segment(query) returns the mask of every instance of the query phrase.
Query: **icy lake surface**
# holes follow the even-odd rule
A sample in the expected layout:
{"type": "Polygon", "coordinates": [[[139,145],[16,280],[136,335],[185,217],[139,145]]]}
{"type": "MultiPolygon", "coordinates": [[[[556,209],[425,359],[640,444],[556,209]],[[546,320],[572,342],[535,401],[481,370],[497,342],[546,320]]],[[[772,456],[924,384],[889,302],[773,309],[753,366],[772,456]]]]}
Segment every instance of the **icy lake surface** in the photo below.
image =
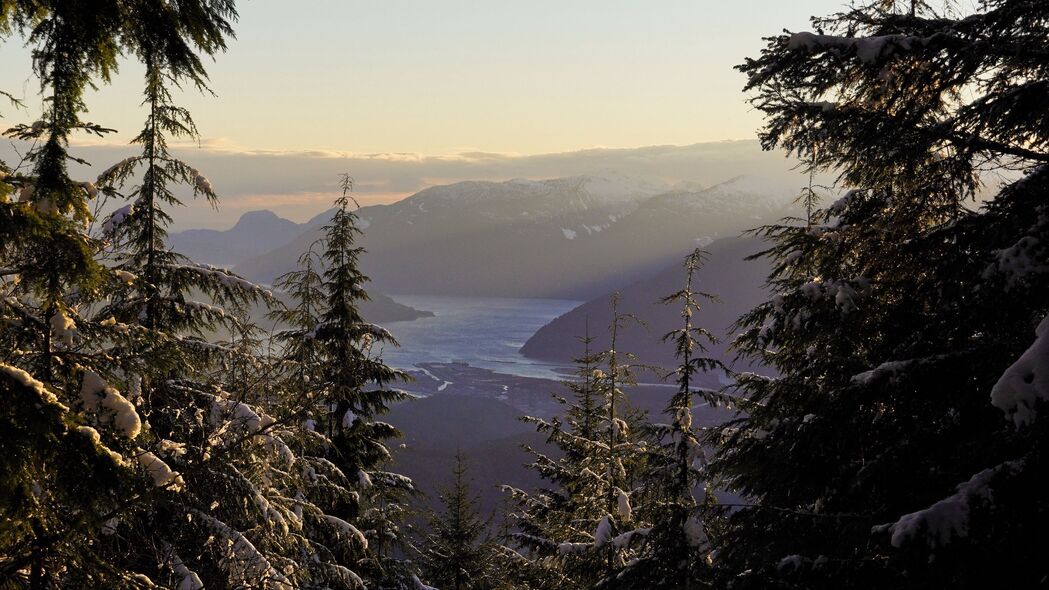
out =
{"type": "Polygon", "coordinates": [[[519,353],[520,346],[543,325],[579,305],[581,301],[546,299],[393,295],[395,301],[422,310],[433,312],[435,316],[403,322],[388,323],[384,325],[401,344],[401,348],[387,348],[383,356],[388,363],[399,368],[412,368],[419,363],[443,363],[460,362],[502,373],[529,377],[560,378],[554,371],[558,366],[527,359],[519,353]]]}

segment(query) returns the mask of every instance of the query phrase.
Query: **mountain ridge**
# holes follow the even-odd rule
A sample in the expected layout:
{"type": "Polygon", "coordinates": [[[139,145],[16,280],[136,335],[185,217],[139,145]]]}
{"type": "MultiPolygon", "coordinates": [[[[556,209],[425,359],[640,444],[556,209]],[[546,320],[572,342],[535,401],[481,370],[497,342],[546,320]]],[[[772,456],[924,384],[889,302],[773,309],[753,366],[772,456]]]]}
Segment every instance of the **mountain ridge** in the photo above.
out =
{"type": "MultiPolygon", "coordinates": [[[[611,288],[640,278],[691,250],[696,245],[732,235],[788,213],[795,189],[744,175],[703,189],[644,180],[627,182],[618,177],[578,176],[543,180],[469,181],[431,187],[393,204],[363,207],[358,212],[364,232],[359,242],[367,251],[362,258],[362,268],[379,291],[436,295],[470,295],[588,299],[611,288]]],[[[253,280],[266,283],[292,267],[299,254],[318,236],[323,214],[310,221],[312,225],[286,244],[236,265],[235,270],[253,280]]]]}
{"type": "Polygon", "coordinates": [[[293,239],[308,228],[307,224],[301,224],[282,218],[268,210],[254,210],[243,213],[233,226],[225,230],[203,229],[190,229],[170,234],[169,241],[171,248],[197,262],[226,266],[233,266],[249,258],[260,255],[293,239]]]}

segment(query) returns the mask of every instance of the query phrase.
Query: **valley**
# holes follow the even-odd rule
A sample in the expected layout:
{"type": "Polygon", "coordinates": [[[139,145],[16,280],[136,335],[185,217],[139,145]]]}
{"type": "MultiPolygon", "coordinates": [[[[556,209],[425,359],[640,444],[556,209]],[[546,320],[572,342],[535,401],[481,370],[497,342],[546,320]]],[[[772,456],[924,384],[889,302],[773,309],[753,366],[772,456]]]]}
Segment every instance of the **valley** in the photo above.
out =
{"type": "MultiPolygon", "coordinates": [[[[643,323],[626,327],[619,347],[657,369],[638,373],[639,386],[627,388],[631,404],[658,421],[674,388],[665,379],[668,368],[676,366],[673,349],[661,336],[678,326],[681,311],[658,302],[681,287],[683,256],[698,245],[711,253],[697,278],[702,289],[721,297],[705,307],[699,320],[720,339],[709,353],[731,365],[732,324],[739,315],[764,297],[761,285],[769,267],[764,263],[743,261],[761,248],[759,240],[739,236],[743,230],[789,212],[791,187],[754,177],[738,177],[710,187],[678,186],[609,174],[537,181],[469,182],[433,187],[392,205],[359,208],[363,265],[372,299],[361,308],[365,319],[383,324],[400,344],[372,351],[387,363],[406,372],[413,380],[399,386],[416,398],[393,406],[385,419],[407,435],[392,451],[397,470],[413,478],[421,489],[436,489],[447,477],[457,450],[485,468],[474,472],[484,511],[495,511],[502,500],[501,483],[532,490],[538,483],[522,445],[550,452],[545,437],[520,420],[523,415],[553,419],[565,410],[558,397],[570,395],[562,380],[573,378],[573,359],[584,353],[579,339],[587,333],[594,337],[593,350],[607,349],[611,294],[619,293],[619,311],[636,315],[643,323]]],[[[266,283],[295,268],[296,256],[318,238],[331,213],[326,212],[298,225],[266,212],[248,213],[229,231],[202,230],[176,234],[173,242],[201,255],[234,260],[236,272],[266,283]]],[[[731,413],[699,404],[693,420],[700,425],[718,424],[731,413]]],[[[723,374],[699,375],[696,385],[719,390],[728,382],[723,374]]]]}

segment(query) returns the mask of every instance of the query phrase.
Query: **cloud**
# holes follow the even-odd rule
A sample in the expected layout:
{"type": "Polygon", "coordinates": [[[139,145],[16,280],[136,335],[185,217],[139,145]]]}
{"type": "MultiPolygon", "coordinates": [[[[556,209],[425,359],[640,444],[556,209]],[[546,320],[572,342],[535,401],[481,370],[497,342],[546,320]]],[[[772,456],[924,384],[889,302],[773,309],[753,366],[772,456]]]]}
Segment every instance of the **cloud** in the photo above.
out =
{"type": "MultiPolygon", "coordinates": [[[[359,154],[328,151],[266,151],[243,149],[222,138],[203,140],[199,144],[175,146],[176,154],[207,175],[222,198],[218,211],[188,197],[185,210],[174,212],[175,229],[195,227],[225,228],[231,226],[244,211],[266,208],[300,222],[328,208],[338,192],[338,174],[348,171],[355,179],[355,195],[362,205],[393,202],[429,186],[467,180],[507,180],[513,178],[539,179],[613,172],[624,175],[710,185],[747,173],[802,186],[803,178],[793,169],[796,162],[779,153],[763,152],[756,141],[727,141],[678,146],[669,145],[632,148],[594,148],[568,152],[530,155],[471,152],[439,156],[410,153],[359,154]]],[[[74,146],[75,155],[95,164],[89,169],[74,168],[75,175],[90,178],[112,163],[135,152],[132,146],[101,143],[74,146]]],[[[0,158],[10,163],[15,157],[12,146],[0,146],[0,158]]]]}

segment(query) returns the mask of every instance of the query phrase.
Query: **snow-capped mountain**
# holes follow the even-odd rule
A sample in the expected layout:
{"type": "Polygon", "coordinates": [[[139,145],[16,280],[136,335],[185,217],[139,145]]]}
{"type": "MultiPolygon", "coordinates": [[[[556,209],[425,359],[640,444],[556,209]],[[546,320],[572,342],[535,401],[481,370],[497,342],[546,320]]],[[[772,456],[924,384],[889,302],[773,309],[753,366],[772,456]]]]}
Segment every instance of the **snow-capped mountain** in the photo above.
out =
{"type": "MultiPolygon", "coordinates": [[[[464,182],[428,188],[395,204],[362,208],[359,213],[365,232],[361,243],[368,251],[361,263],[377,289],[389,293],[581,298],[593,296],[615,285],[635,280],[698,245],[727,236],[783,214],[796,191],[795,187],[769,186],[760,178],[740,177],[705,189],[674,187],[662,182],[605,174],[534,181],[518,179],[501,182],[464,182]]],[[[236,271],[264,283],[292,268],[298,255],[318,236],[319,220],[291,242],[236,266],[236,271]]]]}

